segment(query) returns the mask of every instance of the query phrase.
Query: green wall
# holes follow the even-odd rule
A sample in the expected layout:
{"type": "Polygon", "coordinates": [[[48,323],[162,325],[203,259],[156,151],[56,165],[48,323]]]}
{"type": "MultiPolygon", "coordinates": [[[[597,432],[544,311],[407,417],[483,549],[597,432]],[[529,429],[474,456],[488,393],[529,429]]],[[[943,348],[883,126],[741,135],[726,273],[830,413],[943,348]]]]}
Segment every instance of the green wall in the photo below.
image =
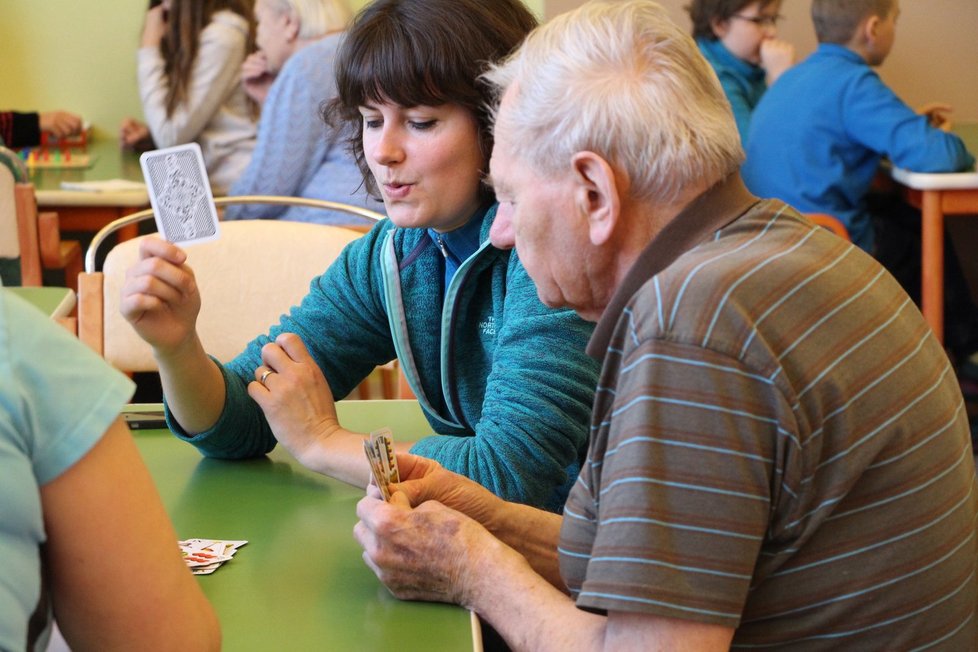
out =
{"type": "Polygon", "coordinates": [[[65,109],[80,113],[101,132],[115,133],[122,117],[141,113],[135,81],[135,50],[146,4],[140,0],[96,0],[92,1],[64,0],[0,0],[0,101],[1,107],[25,110],[65,109]]]}
{"type": "MultiPolygon", "coordinates": [[[[141,111],[135,79],[135,51],[147,2],[143,0],[0,0],[0,108],[20,110],[44,110],[63,109],[79,113],[92,124],[99,136],[114,135],[122,118],[128,115],[141,116],[141,111]]],[[[527,0],[528,6],[538,15],[542,15],[543,0],[527,0]]],[[[350,0],[352,6],[360,8],[367,0],[350,0]]]]}

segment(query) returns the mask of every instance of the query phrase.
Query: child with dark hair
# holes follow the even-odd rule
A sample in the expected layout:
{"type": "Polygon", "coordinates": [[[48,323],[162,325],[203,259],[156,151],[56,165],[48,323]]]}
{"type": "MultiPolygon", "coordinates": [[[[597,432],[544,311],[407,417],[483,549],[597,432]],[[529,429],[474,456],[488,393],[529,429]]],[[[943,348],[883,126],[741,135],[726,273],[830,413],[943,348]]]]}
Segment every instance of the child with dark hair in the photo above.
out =
{"type": "Polygon", "coordinates": [[[780,19],[781,0],[694,0],[687,8],[693,23],[693,35],[701,52],[714,69],[730,102],[742,141],[746,139],[752,113],[768,86],[774,83],[794,62],[795,50],[791,44],[777,38],[777,23],[780,19]]]}

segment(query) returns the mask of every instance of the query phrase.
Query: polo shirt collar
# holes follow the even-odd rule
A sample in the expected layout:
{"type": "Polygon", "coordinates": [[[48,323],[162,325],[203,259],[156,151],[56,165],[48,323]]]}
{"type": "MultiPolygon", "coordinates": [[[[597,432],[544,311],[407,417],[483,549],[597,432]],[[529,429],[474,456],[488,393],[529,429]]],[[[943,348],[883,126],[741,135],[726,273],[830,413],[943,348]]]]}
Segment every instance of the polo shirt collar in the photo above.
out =
{"type": "Polygon", "coordinates": [[[848,47],[843,45],[832,43],[822,43],[817,46],[816,54],[820,56],[835,56],[859,63],[866,63],[862,56],[848,47]]]}
{"type": "Polygon", "coordinates": [[[605,308],[588,344],[587,354],[598,360],[603,359],[622,312],[640,288],[654,276],[664,270],[678,258],[742,215],[760,200],[748,191],[741,178],[739,172],[735,172],[693,200],[655,236],[646,248],[642,251],[605,308]]]}

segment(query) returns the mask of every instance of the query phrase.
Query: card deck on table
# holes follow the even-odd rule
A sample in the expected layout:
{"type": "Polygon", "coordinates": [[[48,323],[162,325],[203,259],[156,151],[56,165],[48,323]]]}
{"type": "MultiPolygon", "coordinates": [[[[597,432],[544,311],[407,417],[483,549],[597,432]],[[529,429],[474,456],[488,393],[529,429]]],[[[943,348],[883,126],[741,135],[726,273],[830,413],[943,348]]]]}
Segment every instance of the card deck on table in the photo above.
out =
{"type": "Polygon", "coordinates": [[[185,562],[195,575],[204,575],[212,573],[225,562],[230,560],[238,549],[249,542],[242,540],[217,540],[195,538],[183,540],[178,542],[185,562]]]}
{"type": "Polygon", "coordinates": [[[400,482],[393,442],[392,434],[389,428],[383,428],[376,431],[371,432],[369,438],[363,442],[365,451],[374,480],[386,501],[390,500],[389,484],[400,482]]]}
{"type": "Polygon", "coordinates": [[[211,241],[219,238],[219,222],[200,148],[196,143],[145,152],[139,157],[158,231],[166,240],[183,245],[211,241]]]}

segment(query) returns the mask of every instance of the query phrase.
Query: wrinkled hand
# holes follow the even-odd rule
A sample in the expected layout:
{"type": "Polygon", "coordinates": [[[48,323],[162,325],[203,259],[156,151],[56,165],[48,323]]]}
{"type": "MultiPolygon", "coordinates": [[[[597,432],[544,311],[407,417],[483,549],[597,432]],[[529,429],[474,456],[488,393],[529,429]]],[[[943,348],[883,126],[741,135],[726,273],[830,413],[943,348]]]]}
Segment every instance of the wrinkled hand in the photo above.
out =
{"type": "Polygon", "coordinates": [[[130,117],[123,119],[119,131],[120,144],[126,148],[136,148],[142,143],[150,139],[150,133],[148,128],[145,124],[130,117]]]}
{"type": "Polygon", "coordinates": [[[248,395],[260,405],[277,440],[286,447],[295,458],[310,467],[319,441],[327,438],[340,428],[337,417],[333,395],[322,371],[313,359],[299,336],[291,333],[282,333],[274,342],[266,344],[261,351],[263,364],[255,370],[255,381],[248,384],[248,395]],[[260,381],[266,371],[272,371],[265,377],[264,384],[260,381]]]}
{"type": "Polygon", "coordinates": [[[950,114],[953,109],[951,105],[937,102],[933,102],[924,105],[918,108],[917,113],[927,117],[931,126],[949,132],[952,127],[952,122],[950,118],[950,114]]]}
{"type": "Polygon", "coordinates": [[[154,236],[140,240],[138,261],[126,273],[126,278],[122,288],[120,309],[123,316],[133,327],[139,336],[152,346],[157,354],[168,354],[180,348],[196,337],[196,321],[201,305],[199,291],[193,271],[186,263],[187,257],[185,252],[177,246],[154,236]]]}
{"type": "Polygon", "coordinates": [[[167,24],[166,10],[164,5],[157,5],[146,12],[141,40],[141,47],[158,47],[166,34],[167,24]]]}
{"type": "Polygon", "coordinates": [[[765,70],[767,84],[771,85],[788,69],[795,63],[795,48],[791,43],[780,39],[766,39],[761,43],[760,52],[760,66],[765,70]]]}
{"type": "Polygon", "coordinates": [[[83,126],[83,122],[81,117],[77,115],[63,111],[54,111],[39,113],[39,126],[41,131],[48,133],[58,138],[62,138],[80,133],[83,126]]]}
{"type": "Polygon", "coordinates": [[[481,485],[466,477],[447,470],[434,460],[414,455],[401,453],[397,455],[398,467],[401,482],[390,486],[392,491],[403,495],[411,506],[418,506],[428,501],[436,501],[471,518],[491,530],[497,510],[504,501],[481,485]]]}
{"type": "Polygon", "coordinates": [[[275,74],[268,67],[267,57],[262,50],[253,53],[246,58],[241,66],[242,84],[246,93],[260,105],[264,103],[270,88],[275,79],[275,74]]]}
{"type": "Polygon", "coordinates": [[[354,536],[364,550],[363,559],[381,581],[400,599],[446,602],[470,606],[475,574],[492,549],[501,545],[489,532],[470,518],[435,501],[426,502],[412,509],[403,493],[395,494],[389,504],[381,500],[377,491],[373,490],[357,504],[357,514],[360,520],[354,528],[354,536]]]}

